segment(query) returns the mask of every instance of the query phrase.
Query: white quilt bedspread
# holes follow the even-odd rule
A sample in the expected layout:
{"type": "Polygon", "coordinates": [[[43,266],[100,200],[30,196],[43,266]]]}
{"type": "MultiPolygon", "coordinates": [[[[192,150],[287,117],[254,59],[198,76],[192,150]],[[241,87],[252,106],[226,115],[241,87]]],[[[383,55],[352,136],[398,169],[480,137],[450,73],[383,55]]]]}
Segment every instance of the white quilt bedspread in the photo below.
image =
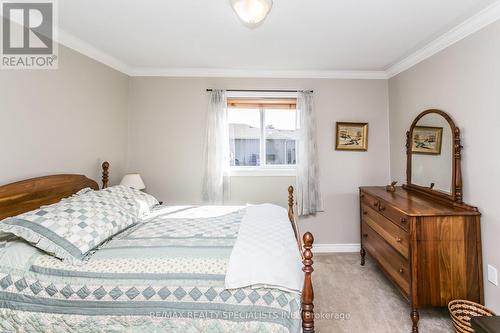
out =
{"type": "Polygon", "coordinates": [[[300,293],[302,289],[304,276],[302,269],[301,258],[293,230],[288,218],[287,212],[284,208],[270,204],[247,206],[246,213],[242,220],[237,240],[230,257],[225,279],[225,285],[227,289],[232,289],[250,286],[257,287],[268,287],[300,293]]]}

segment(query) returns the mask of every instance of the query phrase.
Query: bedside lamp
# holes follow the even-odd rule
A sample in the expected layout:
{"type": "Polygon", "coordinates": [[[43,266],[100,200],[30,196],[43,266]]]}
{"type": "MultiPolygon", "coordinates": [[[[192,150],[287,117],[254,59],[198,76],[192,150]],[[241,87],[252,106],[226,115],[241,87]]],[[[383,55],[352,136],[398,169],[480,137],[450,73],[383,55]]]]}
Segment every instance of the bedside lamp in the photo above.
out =
{"type": "Polygon", "coordinates": [[[146,187],[141,177],[138,173],[133,173],[135,174],[126,174],[123,178],[120,183],[120,185],[124,185],[138,190],[144,190],[146,187]]]}

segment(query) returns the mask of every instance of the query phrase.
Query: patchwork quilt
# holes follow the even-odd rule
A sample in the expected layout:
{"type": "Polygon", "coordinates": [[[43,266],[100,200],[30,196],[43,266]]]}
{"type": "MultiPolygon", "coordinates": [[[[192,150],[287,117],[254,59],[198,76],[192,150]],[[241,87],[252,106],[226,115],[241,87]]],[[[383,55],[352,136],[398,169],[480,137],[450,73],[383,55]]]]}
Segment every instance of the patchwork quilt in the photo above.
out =
{"type": "Polygon", "coordinates": [[[226,290],[224,282],[229,258],[238,235],[240,224],[245,214],[246,207],[213,207],[160,207],[154,211],[153,217],[126,230],[98,248],[84,266],[74,266],[48,255],[16,238],[6,234],[0,244],[0,331],[5,332],[293,332],[300,332],[300,294],[271,288],[249,287],[226,290]]]}

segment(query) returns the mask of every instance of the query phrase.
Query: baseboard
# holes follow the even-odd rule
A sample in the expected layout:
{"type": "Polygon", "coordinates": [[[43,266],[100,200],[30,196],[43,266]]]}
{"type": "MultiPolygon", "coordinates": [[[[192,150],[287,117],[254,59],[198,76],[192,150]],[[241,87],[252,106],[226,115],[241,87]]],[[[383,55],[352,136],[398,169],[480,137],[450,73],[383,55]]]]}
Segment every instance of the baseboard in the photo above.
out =
{"type": "Polygon", "coordinates": [[[340,253],[359,252],[360,250],[360,245],[359,243],[355,243],[353,244],[314,244],[313,247],[313,253],[340,253]]]}

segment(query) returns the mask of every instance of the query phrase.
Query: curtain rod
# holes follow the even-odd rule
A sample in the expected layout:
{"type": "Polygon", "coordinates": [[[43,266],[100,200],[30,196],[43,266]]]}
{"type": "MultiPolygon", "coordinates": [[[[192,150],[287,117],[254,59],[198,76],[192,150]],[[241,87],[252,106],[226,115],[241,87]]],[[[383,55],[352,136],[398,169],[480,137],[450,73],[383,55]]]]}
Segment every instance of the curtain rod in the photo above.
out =
{"type": "MultiPolygon", "coordinates": [[[[300,92],[300,90],[256,90],[238,89],[228,89],[225,91],[232,92],[265,92],[290,93],[300,92]]],[[[206,89],[207,92],[211,92],[215,89],[206,89]]],[[[312,93],[313,91],[311,90],[310,92],[312,93]]]]}

